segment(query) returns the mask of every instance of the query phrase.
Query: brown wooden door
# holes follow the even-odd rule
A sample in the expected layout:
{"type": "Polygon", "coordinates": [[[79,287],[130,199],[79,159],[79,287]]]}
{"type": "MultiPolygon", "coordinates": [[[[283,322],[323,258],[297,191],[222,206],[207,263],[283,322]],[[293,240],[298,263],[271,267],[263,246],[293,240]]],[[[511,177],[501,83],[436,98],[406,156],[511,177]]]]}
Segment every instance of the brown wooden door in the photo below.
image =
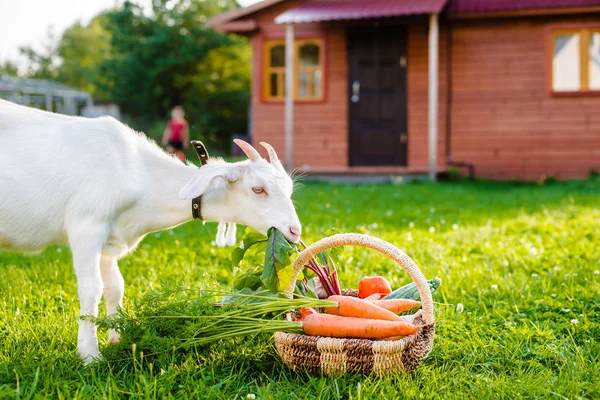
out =
{"type": "Polygon", "coordinates": [[[407,35],[404,27],[374,27],[348,30],[349,88],[349,137],[350,165],[355,166],[406,165],[407,157],[407,147],[406,76],[407,54],[407,35]]]}

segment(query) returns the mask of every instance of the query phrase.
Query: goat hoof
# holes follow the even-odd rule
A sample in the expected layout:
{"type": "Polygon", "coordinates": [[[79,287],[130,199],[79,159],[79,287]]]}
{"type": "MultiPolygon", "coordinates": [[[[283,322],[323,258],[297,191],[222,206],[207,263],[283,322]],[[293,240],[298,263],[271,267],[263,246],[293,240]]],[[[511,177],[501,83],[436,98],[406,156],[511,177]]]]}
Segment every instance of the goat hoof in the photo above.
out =
{"type": "Polygon", "coordinates": [[[95,357],[89,357],[85,359],[82,360],[83,362],[84,367],[92,366],[93,365],[102,361],[103,361],[103,357],[100,355],[99,355],[95,357]]]}
{"type": "Polygon", "coordinates": [[[100,353],[90,354],[85,354],[85,355],[78,351],[78,354],[83,363],[84,366],[88,366],[94,363],[98,362],[102,360],[100,353]]]}

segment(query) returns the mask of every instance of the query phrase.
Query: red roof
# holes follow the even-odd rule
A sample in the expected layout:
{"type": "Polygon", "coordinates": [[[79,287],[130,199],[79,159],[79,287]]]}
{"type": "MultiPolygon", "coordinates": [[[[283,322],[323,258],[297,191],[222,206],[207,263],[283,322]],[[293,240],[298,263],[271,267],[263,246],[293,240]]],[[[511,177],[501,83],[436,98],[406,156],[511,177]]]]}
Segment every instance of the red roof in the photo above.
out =
{"type": "Polygon", "coordinates": [[[421,14],[440,13],[449,0],[341,0],[339,1],[330,1],[310,2],[302,4],[297,7],[287,11],[275,18],[275,22],[280,24],[285,23],[295,23],[338,20],[361,19],[367,18],[388,17],[407,15],[421,14]]]}
{"type": "MultiPolygon", "coordinates": [[[[551,9],[573,7],[600,6],[600,0],[370,0],[320,0],[305,3],[285,12],[276,18],[276,22],[280,23],[293,22],[305,22],[386,17],[406,15],[437,13],[445,11],[452,13],[469,13],[504,12],[539,9],[551,9]]],[[[283,3],[288,0],[264,0],[251,6],[234,10],[217,16],[208,21],[207,25],[221,30],[236,32],[248,31],[251,25],[247,24],[242,27],[231,23],[276,5],[283,3]]]]}
{"type": "Polygon", "coordinates": [[[451,0],[447,11],[456,13],[461,12],[485,12],[508,11],[547,8],[576,7],[600,5],[600,0],[451,0]]]}
{"type": "Polygon", "coordinates": [[[250,14],[266,9],[274,5],[281,3],[286,0],[263,0],[259,2],[247,7],[235,9],[218,15],[208,20],[205,25],[209,27],[213,27],[233,21],[237,19],[245,17],[250,14]]]}

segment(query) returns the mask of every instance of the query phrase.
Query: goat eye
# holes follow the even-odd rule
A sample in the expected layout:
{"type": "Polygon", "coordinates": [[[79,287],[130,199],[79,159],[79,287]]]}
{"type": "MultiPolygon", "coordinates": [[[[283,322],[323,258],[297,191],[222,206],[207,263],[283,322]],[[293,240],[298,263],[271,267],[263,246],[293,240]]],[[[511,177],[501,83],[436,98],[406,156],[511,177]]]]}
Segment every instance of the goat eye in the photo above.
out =
{"type": "Polygon", "coordinates": [[[261,187],[256,187],[252,188],[253,192],[257,194],[261,194],[265,193],[264,189],[261,187]]]}

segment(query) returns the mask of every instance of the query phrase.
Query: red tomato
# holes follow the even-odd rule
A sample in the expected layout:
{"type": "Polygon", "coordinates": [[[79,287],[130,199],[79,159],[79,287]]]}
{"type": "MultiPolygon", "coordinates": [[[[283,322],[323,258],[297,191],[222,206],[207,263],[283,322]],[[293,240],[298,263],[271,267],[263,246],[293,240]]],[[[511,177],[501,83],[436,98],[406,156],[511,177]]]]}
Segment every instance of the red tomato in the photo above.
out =
{"type": "Polygon", "coordinates": [[[301,308],[300,311],[300,317],[294,320],[299,321],[304,321],[305,318],[310,315],[319,313],[313,308],[301,308]]]}
{"type": "Polygon", "coordinates": [[[359,297],[364,299],[369,296],[374,294],[379,293],[386,295],[392,292],[390,284],[384,277],[378,276],[366,276],[359,281],[358,287],[359,293],[359,297]]]}

